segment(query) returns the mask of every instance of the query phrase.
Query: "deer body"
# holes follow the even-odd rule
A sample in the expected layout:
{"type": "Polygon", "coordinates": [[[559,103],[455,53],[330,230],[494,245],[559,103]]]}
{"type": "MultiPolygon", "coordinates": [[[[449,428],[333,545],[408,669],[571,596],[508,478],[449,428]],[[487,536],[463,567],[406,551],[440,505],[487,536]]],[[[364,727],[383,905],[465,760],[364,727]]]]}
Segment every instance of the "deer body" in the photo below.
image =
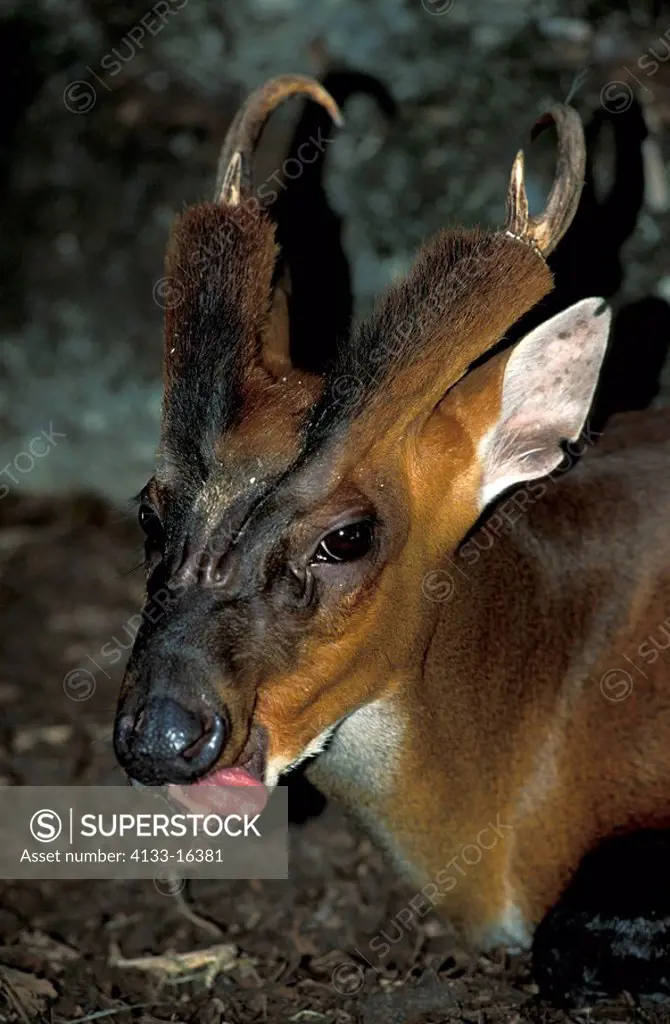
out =
{"type": "Polygon", "coordinates": [[[435,601],[431,626],[408,665],[397,652],[380,658],[377,703],[353,714],[336,731],[327,749],[313,763],[310,774],[318,786],[336,797],[374,833],[430,904],[460,926],[475,946],[529,946],[534,928],[567,885],[569,870],[602,836],[643,826],[670,826],[670,695],[670,412],[623,415],[568,474],[527,485],[499,503],[508,520],[504,532],[487,532],[486,521],[462,548],[445,561],[443,601],[435,601]]]}
{"type": "MultiPolygon", "coordinates": [[[[332,339],[334,356],[301,368],[291,348],[291,329],[303,291],[290,283],[306,280],[289,245],[279,259],[273,225],[251,192],[251,155],[265,118],[276,103],[301,92],[339,118],[333,99],[314,81],[286,75],[253,94],[236,118],[224,145],[215,202],[187,209],[173,229],[165,267],[181,301],[165,315],[165,390],[159,464],[141,497],[140,520],[147,536],[147,604],[120,694],[114,740],[118,758],[134,781],[168,787],[177,800],[209,807],[214,785],[277,785],[282,775],[307,760],[312,778],[359,817],[403,871],[475,947],[526,947],[588,853],[604,839],[634,830],[670,828],[670,677],[663,643],[670,645],[670,415],[650,412],[612,426],[570,472],[551,477],[564,461],[563,444],[578,443],[591,406],[607,344],[611,313],[597,296],[580,299],[505,347],[509,332],[552,291],[547,259],[574,217],[584,176],[584,136],[576,111],[558,105],[537,124],[557,125],[558,171],[543,214],[529,216],[521,152],[512,167],[505,227],[498,231],[451,229],[427,242],[406,279],[394,283],[365,322],[332,339]]],[[[548,935],[550,985],[557,983],[548,935]]]]}

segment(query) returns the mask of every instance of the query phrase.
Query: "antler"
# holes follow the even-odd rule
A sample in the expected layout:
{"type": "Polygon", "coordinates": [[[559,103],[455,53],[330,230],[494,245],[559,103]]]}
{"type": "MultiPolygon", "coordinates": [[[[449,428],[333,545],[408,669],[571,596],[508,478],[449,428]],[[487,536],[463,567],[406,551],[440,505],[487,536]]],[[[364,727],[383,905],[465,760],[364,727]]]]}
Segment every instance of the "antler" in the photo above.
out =
{"type": "Polygon", "coordinates": [[[284,101],[296,95],[305,95],[324,107],[338,127],[342,126],[343,120],[338,107],[331,95],[313,78],[301,75],[284,75],[272,79],[253,92],[238,112],[232,123],[222,148],[218,165],[215,201],[235,206],[240,204],[243,192],[248,194],[251,187],[251,157],[266,121],[272,111],[284,101]]]}
{"type": "Polygon", "coordinates": [[[508,193],[505,230],[510,234],[533,245],[542,255],[548,255],[556,246],[567,230],[576,212],[584,182],[586,153],[582,122],[574,108],[564,105],[555,105],[534,124],[531,134],[532,141],[550,124],[556,124],[558,139],[558,154],[556,176],[544,212],[536,217],[529,217],[524,177],[524,162],[523,151],[519,151],[513,165],[508,193]]]}

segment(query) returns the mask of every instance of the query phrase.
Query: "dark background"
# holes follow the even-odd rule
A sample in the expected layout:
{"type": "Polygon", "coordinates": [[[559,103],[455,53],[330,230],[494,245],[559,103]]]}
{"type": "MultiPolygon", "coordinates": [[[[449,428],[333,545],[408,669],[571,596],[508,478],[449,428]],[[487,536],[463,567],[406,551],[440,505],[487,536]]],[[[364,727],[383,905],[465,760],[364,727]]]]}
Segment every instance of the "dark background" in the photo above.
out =
{"type": "MultiPolygon", "coordinates": [[[[509,169],[518,146],[526,145],[530,199],[538,209],[553,174],[553,141],[543,140],[528,154],[527,131],[549,103],[570,98],[585,119],[608,115],[596,161],[598,195],[604,196],[614,180],[613,131],[637,96],[646,123],[644,200],[623,253],[624,278],[613,299],[616,308],[653,296],[670,301],[670,144],[670,59],[651,74],[650,48],[670,57],[670,12],[662,4],[501,0],[328,0],[175,0],[156,35],[129,36],[156,4],[81,0],[4,0],[0,16],[0,87],[4,124],[0,148],[0,285],[2,292],[0,467],[10,464],[43,429],[66,435],[0,501],[0,589],[4,624],[0,665],[0,773],[3,784],[98,783],[119,781],[109,742],[121,665],[100,653],[112,641],[122,653],[142,595],[141,537],[126,503],[151,474],[159,419],[162,310],[154,295],[171,218],[186,204],[211,194],[219,145],[239,101],[266,77],[287,71],[320,72],[324,55],[379,77],[399,102],[398,118],[389,124],[369,97],[355,96],[345,108],[346,126],[328,153],[327,187],[333,207],[343,215],[358,312],[364,314],[381,288],[407,269],[422,239],[449,222],[500,224],[509,169]],[[84,665],[94,676],[90,698],[67,687],[67,673],[84,665]]],[[[0,1013],[3,1019],[68,1021],[111,1010],[111,1020],[386,1022],[564,1020],[562,1013],[535,1004],[526,965],[485,958],[466,963],[443,926],[431,916],[404,932],[382,963],[372,958],[367,944],[383,929],[395,935],[394,917],[411,896],[363,838],[331,808],[292,835],[292,877],[289,883],[194,883],[190,903],[217,923],[217,934],[190,918],[182,899],[162,895],[149,883],[49,883],[0,886],[0,1013]],[[168,978],[163,970],[114,965],[118,949],[126,959],[203,948],[214,942],[234,943],[237,949],[208,991],[202,979],[168,978]]],[[[258,158],[260,180],[282,162],[298,103],[273,118],[258,158]]],[[[654,320],[632,333],[623,365],[633,387],[639,354],[654,343],[654,320]]],[[[638,1014],[623,1001],[594,1010],[595,1018],[627,1019],[638,1014]]],[[[668,365],[656,402],[670,398],[668,365]]],[[[589,257],[596,268],[607,263],[595,244],[589,257]]],[[[655,1010],[646,1020],[669,1020],[669,1011],[655,1010]]]]}

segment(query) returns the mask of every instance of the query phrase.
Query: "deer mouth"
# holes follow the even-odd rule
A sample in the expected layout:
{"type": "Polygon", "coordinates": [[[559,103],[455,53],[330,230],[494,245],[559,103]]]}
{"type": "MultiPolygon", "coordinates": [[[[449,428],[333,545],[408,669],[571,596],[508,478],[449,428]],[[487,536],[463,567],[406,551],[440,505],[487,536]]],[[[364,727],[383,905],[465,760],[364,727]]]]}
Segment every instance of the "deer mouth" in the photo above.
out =
{"type": "Polygon", "coordinates": [[[247,742],[237,762],[232,766],[216,768],[195,782],[183,785],[171,784],[167,786],[167,797],[194,813],[235,814],[260,814],[267,802],[267,792],[263,781],[266,767],[267,741],[265,732],[260,726],[252,726],[247,742]]]}

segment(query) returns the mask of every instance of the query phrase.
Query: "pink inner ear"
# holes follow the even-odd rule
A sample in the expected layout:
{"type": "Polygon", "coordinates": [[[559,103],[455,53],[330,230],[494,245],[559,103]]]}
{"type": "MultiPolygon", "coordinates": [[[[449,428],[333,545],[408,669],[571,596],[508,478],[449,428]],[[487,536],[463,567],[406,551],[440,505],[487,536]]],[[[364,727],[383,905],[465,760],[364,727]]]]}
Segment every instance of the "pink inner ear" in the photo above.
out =
{"type": "Polygon", "coordinates": [[[606,348],[610,321],[609,309],[604,315],[595,311],[602,309],[602,299],[586,299],[563,311],[531,332],[516,345],[509,358],[504,373],[500,417],[482,444],[483,481],[482,493],[485,505],[502,491],[515,483],[546,475],[559,465],[562,457],[561,441],[576,440],[585,422],[593,397],[606,348]]]}
{"type": "Polygon", "coordinates": [[[504,490],[520,482],[538,478],[548,474],[560,464],[563,454],[560,444],[561,436],[548,428],[545,423],[519,415],[498,425],[490,439],[485,461],[482,508],[504,490]]]}

